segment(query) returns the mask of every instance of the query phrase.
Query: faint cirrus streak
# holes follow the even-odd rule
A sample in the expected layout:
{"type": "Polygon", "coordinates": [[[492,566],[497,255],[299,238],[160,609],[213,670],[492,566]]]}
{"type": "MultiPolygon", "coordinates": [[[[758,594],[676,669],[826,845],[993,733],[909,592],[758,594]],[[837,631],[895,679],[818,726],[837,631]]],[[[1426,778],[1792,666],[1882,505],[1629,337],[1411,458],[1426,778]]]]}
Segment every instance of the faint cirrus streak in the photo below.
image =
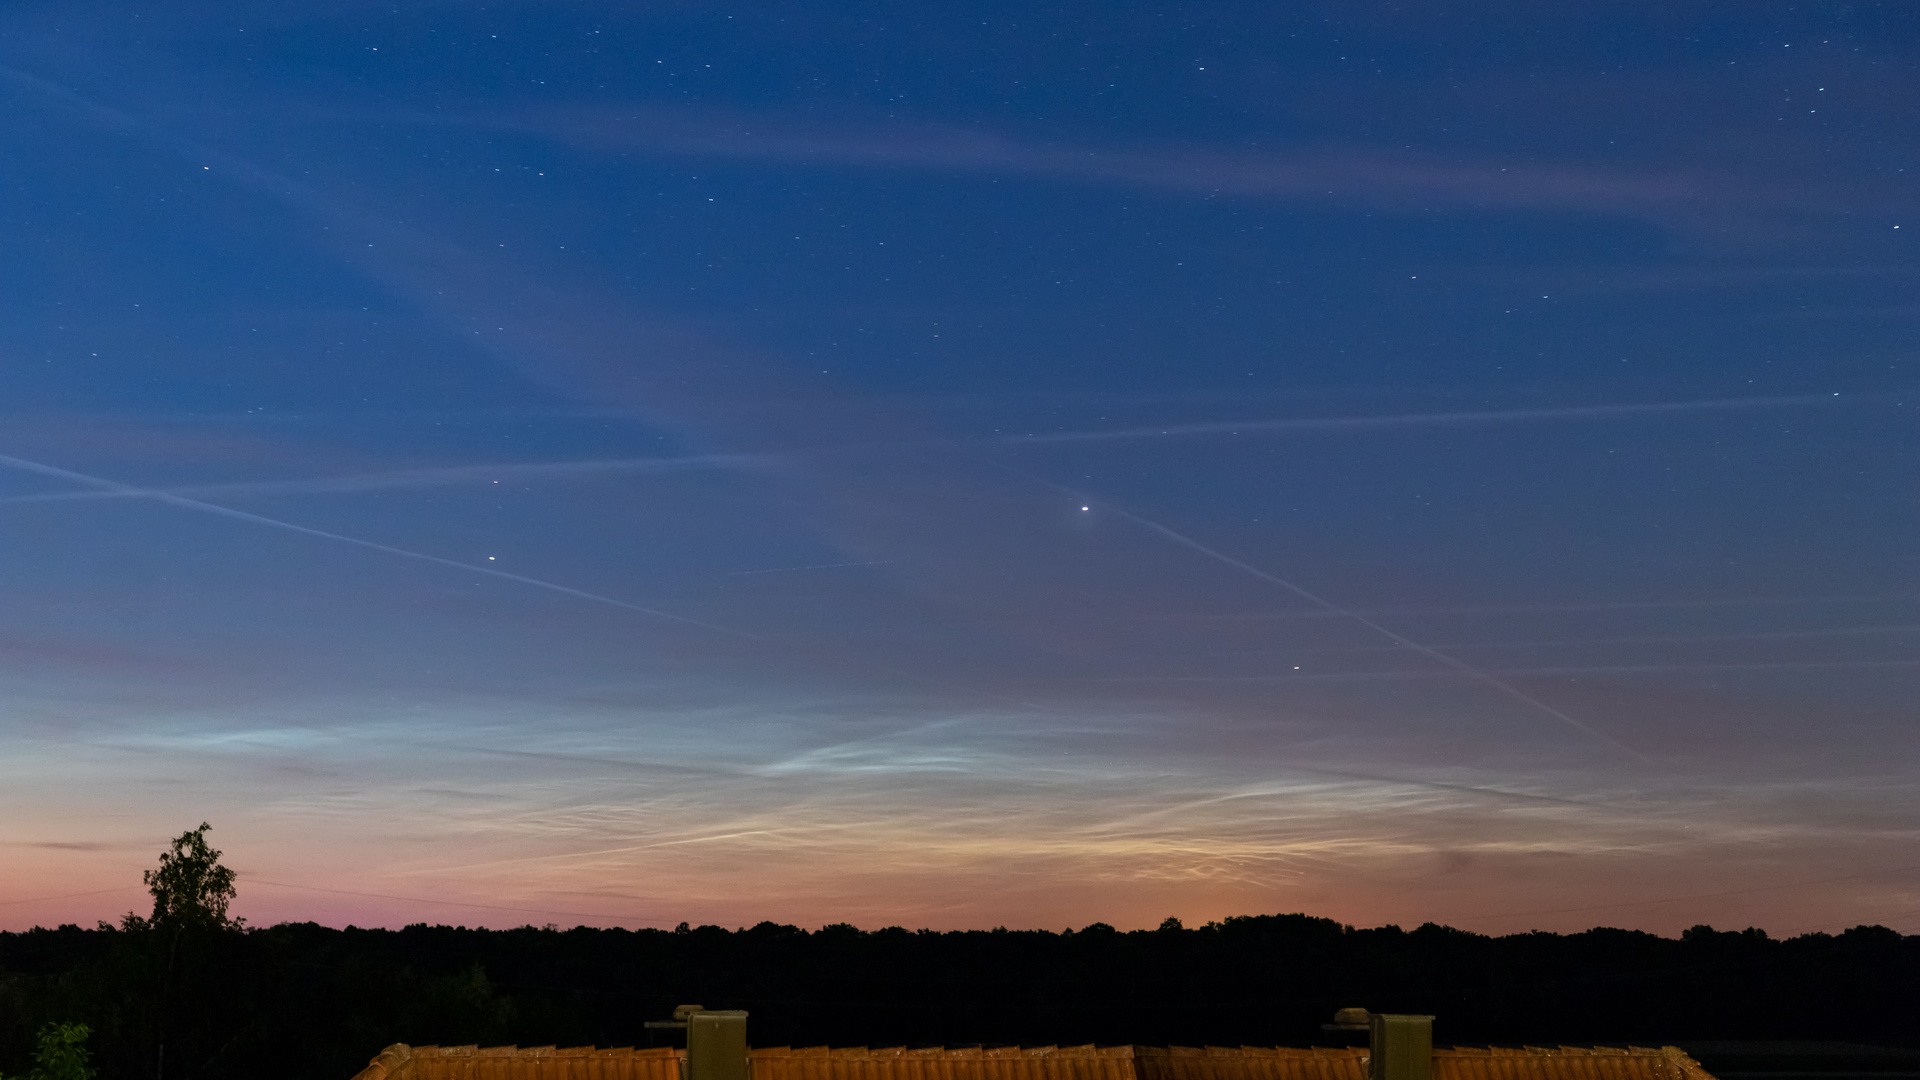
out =
{"type": "Polygon", "coordinates": [[[1573,211],[1634,217],[1674,228],[1695,229],[1753,212],[1814,209],[1818,200],[1792,186],[1771,187],[1688,170],[1638,170],[1581,163],[1467,158],[1361,146],[1304,146],[1279,150],[1224,149],[1182,144],[1115,146],[1024,138],[961,125],[896,121],[828,123],[771,113],[643,106],[620,109],[557,108],[458,118],[421,114],[406,118],[414,123],[505,130],[549,138],[589,152],[644,151],[665,155],[838,167],[1012,176],[1068,183],[1131,187],[1201,196],[1368,204],[1415,210],[1435,207],[1573,211]]]}

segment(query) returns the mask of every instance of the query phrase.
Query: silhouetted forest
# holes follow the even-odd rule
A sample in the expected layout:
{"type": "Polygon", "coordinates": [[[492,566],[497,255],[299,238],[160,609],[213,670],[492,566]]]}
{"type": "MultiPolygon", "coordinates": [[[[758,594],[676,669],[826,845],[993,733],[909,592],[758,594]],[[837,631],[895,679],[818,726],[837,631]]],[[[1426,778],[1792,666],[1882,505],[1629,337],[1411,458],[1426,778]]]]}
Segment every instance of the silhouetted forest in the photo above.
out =
{"type": "Polygon", "coordinates": [[[1340,1006],[1435,1014],[1437,1043],[1662,1043],[1695,1039],[1843,1039],[1910,1046],[1920,1042],[1920,940],[1878,926],[1776,941],[1760,931],[1722,932],[1699,926],[1677,939],[1615,929],[1489,937],[1443,927],[1357,929],[1299,914],[1122,933],[1099,923],[1077,932],[860,930],[840,924],[812,932],[767,922],[746,930],[474,929],[419,925],[392,931],[317,926],[57,929],[0,934],[0,1073],[24,1072],[36,1026],[47,1020],[86,1022],[101,1080],[180,1080],[271,1075],[296,1080],[346,1080],[385,1044],[647,1045],[643,1020],[662,1019],[680,1002],[751,1010],[750,1037],[755,1045],[1044,1044],[1326,1044],[1319,1027],[1340,1006]]]}

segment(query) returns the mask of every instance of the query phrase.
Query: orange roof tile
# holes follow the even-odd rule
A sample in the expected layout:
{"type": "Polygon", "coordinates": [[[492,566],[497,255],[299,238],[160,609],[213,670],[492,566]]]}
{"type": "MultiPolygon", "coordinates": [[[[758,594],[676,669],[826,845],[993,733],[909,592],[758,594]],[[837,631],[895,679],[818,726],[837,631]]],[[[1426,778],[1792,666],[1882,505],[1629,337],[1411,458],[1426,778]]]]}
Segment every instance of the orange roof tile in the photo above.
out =
{"type": "MultiPolygon", "coordinates": [[[[788,1047],[750,1049],[752,1080],[1367,1080],[1368,1051],[1364,1048],[1177,1047],[1097,1046],[941,1049],[788,1047]]],[[[684,1049],[427,1046],[394,1045],[383,1050],[354,1080],[681,1080],[684,1049]]],[[[1715,1080],[1699,1064],[1676,1048],[1456,1048],[1433,1051],[1433,1080],[1715,1080]]]]}

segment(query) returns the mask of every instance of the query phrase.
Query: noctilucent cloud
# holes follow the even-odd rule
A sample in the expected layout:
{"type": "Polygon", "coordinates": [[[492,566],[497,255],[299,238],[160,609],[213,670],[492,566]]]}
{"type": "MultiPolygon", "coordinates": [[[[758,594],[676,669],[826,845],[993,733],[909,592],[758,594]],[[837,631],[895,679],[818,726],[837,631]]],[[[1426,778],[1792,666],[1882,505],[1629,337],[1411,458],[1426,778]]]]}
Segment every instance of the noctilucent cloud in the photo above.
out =
{"type": "Polygon", "coordinates": [[[1490,931],[1758,926],[1780,935],[1874,923],[1920,931],[1920,527],[1915,346],[1920,324],[1920,13],[1905,3],[1278,4],[448,3],[426,0],[137,4],[21,0],[0,15],[0,928],[108,919],[144,904],[139,875],[171,836],[209,820],[251,922],[669,925],[1141,926],[1270,911],[1490,931]]]}

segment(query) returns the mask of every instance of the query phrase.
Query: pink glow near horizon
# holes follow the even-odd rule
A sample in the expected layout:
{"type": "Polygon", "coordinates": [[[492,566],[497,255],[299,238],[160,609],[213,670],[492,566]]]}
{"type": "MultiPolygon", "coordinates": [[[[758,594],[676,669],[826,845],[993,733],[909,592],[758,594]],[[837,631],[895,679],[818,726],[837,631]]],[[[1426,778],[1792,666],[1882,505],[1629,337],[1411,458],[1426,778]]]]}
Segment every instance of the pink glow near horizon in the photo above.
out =
{"type": "Polygon", "coordinates": [[[57,758],[14,759],[0,928],[92,922],[146,909],[139,877],[176,827],[204,817],[241,882],[235,912],[260,925],[292,920],[380,927],[422,922],[476,926],[754,924],[1066,929],[1098,921],[1133,930],[1174,915],[1190,926],[1233,915],[1300,911],[1358,925],[1436,921],[1488,933],[1614,925],[1669,934],[1698,923],[1787,934],[1876,922],[1913,930],[1916,877],[1897,840],[1796,827],[1791,810],[1807,794],[1803,782],[1700,794],[1692,777],[1631,778],[1608,766],[1581,777],[1541,771],[1534,786],[1456,766],[1402,779],[1281,768],[1182,770],[1081,753],[1056,763],[1006,718],[973,716],[967,734],[940,723],[836,744],[739,747],[667,726],[624,751],[587,723],[542,749],[470,716],[461,743],[446,729],[252,727],[65,746],[57,758]]]}

